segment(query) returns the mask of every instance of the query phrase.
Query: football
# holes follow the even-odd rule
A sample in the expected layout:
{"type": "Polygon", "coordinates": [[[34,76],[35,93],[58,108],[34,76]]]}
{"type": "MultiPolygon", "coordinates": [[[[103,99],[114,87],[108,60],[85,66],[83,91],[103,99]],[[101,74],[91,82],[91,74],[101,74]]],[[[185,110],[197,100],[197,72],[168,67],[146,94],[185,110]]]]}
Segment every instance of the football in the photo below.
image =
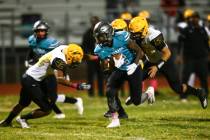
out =
{"type": "Polygon", "coordinates": [[[111,58],[100,61],[101,69],[102,69],[104,73],[109,73],[113,70],[114,66],[114,62],[113,59],[109,59],[111,58]]]}
{"type": "Polygon", "coordinates": [[[122,54],[120,53],[116,54],[114,54],[113,57],[114,58],[117,60],[119,60],[122,54]]]}

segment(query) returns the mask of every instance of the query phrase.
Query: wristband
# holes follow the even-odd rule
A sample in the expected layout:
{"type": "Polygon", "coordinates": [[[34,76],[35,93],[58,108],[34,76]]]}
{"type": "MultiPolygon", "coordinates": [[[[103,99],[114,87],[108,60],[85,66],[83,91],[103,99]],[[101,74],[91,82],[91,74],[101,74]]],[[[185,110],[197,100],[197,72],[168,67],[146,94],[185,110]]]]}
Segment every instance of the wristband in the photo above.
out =
{"type": "Polygon", "coordinates": [[[160,69],[165,63],[165,61],[161,59],[157,64],[157,68],[160,69]]]}

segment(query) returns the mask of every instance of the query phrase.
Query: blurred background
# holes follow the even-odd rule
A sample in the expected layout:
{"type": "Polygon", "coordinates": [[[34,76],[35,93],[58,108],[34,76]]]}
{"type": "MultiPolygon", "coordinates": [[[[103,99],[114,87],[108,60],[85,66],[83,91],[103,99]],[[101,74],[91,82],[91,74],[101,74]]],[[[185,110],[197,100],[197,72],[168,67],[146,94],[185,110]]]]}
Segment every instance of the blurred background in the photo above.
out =
{"type": "MultiPolygon", "coordinates": [[[[140,10],[148,10],[151,14],[151,24],[153,25],[162,32],[168,44],[175,53],[176,51],[178,33],[174,29],[176,22],[178,11],[182,10],[187,7],[191,8],[199,12],[201,19],[205,19],[210,12],[210,0],[0,0],[0,83],[4,84],[7,83],[18,83],[22,74],[25,72],[24,62],[28,46],[27,39],[29,35],[33,34],[32,29],[34,22],[40,19],[47,21],[50,26],[49,34],[62,42],[62,44],[76,43],[81,44],[84,32],[90,27],[90,18],[93,16],[97,16],[101,19],[111,21],[119,16],[122,12],[126,11],[131,12],[133,16],[137,15],[140,10]]],[[[87,76],[86,69],[86,63],[84,63],[78,68],[80,69],[79,74],[77,69],[72,71],[72,79],[79,80],[85,80],[87,76]]]]}

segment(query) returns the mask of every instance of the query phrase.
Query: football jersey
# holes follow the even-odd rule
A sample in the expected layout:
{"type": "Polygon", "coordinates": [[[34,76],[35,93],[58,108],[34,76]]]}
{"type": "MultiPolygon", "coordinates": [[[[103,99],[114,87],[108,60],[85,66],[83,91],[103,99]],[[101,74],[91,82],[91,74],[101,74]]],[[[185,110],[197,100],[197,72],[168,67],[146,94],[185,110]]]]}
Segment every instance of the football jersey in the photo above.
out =
{"type": "Polygon", "coordinates": [[[94,53],[99,56],[101,60],[105,59],[110,58],[114,55],[117,54],[122,54],[124,58],[125,62],[119,69],[123,70],[127,70],[127,66],[134,62],[135,57],[135,53],[127,47],[129,42],[130,36],[130,34],[126,31],[117,31],[119,32],[115,32],[113,36],[113,42],[111,47],[109,46],[104,45],[100,44],[97,44],[94,50],[94,53]]]}
{"type": "Polygon", "coordinates": [[[149,27],[148,30],[147,36],[142,40],[140,41],[136,40],[136,43],[140,46],[144,53],[146,57],[151,63],[155,63],[159,62],[160,58],[161,60],[162,55],[161,51],[164,47],[168,47],[167,46],[164,41],[162,34],[159,30],[154,29],[153,27],[149,27]]]}
{"type": "Polygon", "coordinates": [[[66,45],[60,45],[60,46],[51,51],[47,53],[41,57],[40,58],[38,62],[27,69],[26,74],[32,77],[33,78],[37,81],[41,81],[48,75],[50,74],[48,73],[53,73],[54,69],[51,66],[52,63],[55,58],[60,58],[62,60],[66,63],[66,59],[64,54],[63,52],[64,48],[69,47],[66,45]]]}
{"type": "Polygon", "coordinates": [[[52,50],[60,45],[60,42],[55,39],[50,37],[43,39],[39,40],[41,39],[37,39],[34,35],[31,35],[28,39],[29,47],[31,47],[32,48],[34,53],[40,56],[41,56],[52,50]]]}

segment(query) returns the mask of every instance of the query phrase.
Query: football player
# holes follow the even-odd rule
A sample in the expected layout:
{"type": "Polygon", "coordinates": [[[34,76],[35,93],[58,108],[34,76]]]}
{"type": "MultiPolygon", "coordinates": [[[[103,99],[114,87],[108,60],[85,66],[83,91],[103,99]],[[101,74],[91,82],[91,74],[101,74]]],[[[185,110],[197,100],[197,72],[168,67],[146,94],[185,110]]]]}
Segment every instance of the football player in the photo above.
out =
{"type": "Polygon", "coordinates": [[[199,98],[202,108],[207,108],[208,103],[207,99],[207,95],[203,89],[196,89],[190,86],[185,83],[181,83],[174,62],[171,58],[171,52],[164,40],[162,33],[158,30],[149,27],[147,22],[145,18],[141,17],[134,17],[130,22],[129,26],[129,30],[131,34],[131,38],[136,41],[136,42],[142,50],[146,56],[148,61],[144,66],[144,73],[143,78],[150,77],[152,78],[155,77],[156,73],[159,71],[164,75],[169,83],[170,86],[176,93],[181,94],[194,95],[199,98]]]}
{"type": "MultiPolygon", "coordinates": [[[[28,67],[29,67],[38,61],[39,58],[43,55],[52,50],[60,45],[60,42],[58,41],[54,38],[48,36],[49,30],[50,27],[49,27],[48,23],[42,20],[39,20],[35,22],[33,26],[33,32],[35,33],[28,38],[29,48],[30,48],[25,62],[25,66],[28,67]]],[[[67,103],[74,104],[78,110],[78,112],[81,116],[83,112],[83,110],[82,99],[80,98],[68,97],[63,94],[58,94],[60,95],[55,95],[54,99],[55,98],[57,98],[57,102],[67,103]]],[[[49,89],[48,93],[55,92],[50,90],[56,90],[57,92],[57,85],[56,78],[54,73],[50,73],[47,78],[48,84],[51,88],[47,88],[49,89]]],[[[55,118],[60,119],[65,118],[65,114],[55,105],[54,105],[53,109],[56,114],[54,117],[55,118]]],[[[68,75],[67,78],[69,78],[68,75]]]]}
{"type": "MultiPolygon", "coordinates": [[[[21,88],[19,101],[12,110],[9,114],[7,118],[0,123],[0,127],[12,126],[12,120],[25,108],[30,105],[32,101],[40,107],[34,110],[27,114],[22,115],[17,117],[16,120],[21,126],[23,128],[31,128],[26,121],[30,119],[35,119],[43,117],[49,115],[55,103],[55,98],[53,98],[57,93],[53,89],[49,96],[48,91],[50,87],[47,83],[49,73],[54,73],[54,69],[61,71],[64,75],[68,72],[70,68],[74,67],[79,64],[80,64],[83,58],[83,51],[81,47],[76,44],[70,44],[68,45],[61,45],[58,47],[47,53],[40,58],[37,63],[36,63],[27,69],[21,80],[21,88]]],[[[71,87],[76,88],[84,85],[77,83],[73,83],[63,77],[60,77],[57,79],[58,83],[71,87]]]]}
{"type": "Polygon", "coordinates": [[[134,104],[137,105],[141,104],[148,100],[148,102],[153,103],[155,99],[154,98],[154,89],[149,88],[144,95],[141,91],[142,73],[142,69],[139,65],[139,61],[142,55],[141,49],[132,41],[130,40],[130,36],[128,32],[124,31],[118,32],[114,32],[114,31],[111,25],[105,22],[100,22],[95,25],[94,30],[94,34],[96,41],[96,47],[94,51],[96,55],[98,55],[102,60],[107,59],[113,59],[115,67],[109,76],[107,81],[106,88],[106,92],[108,107],[112,114],[111,123],[106,128],[120,127],[120,122],[118,116],[118,112],[120,105],[120,101],[117,95],[119,89],[125,80],[127,80],[129,84],[131,91],[130,96],[132,97],[131,99],[134,104]]]}

